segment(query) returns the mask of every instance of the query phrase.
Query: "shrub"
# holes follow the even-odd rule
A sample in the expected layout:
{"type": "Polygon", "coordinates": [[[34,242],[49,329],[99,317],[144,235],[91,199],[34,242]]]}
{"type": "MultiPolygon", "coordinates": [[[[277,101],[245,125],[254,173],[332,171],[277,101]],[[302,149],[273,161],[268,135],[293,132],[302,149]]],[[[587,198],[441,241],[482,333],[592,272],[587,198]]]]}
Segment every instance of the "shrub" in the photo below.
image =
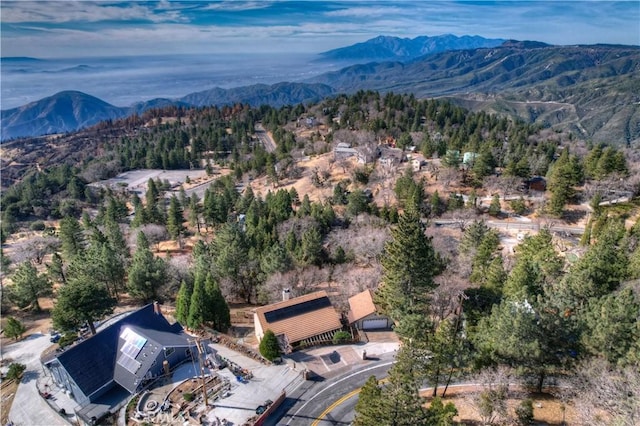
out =
{"type": "Polygon", "coordinates": [[[510,206],[514,213],[518,215],[521,215],[525,213],[526,209],[526,205],[524,199],[521,197],[518,199],[510,201],[510,206]]]}
{"type": "Polygon", "coordinates": [[[73,343],[78,337],[75,333],[65,333],[65,334],[61,336],[58,342],[59,346],[63,348],[73,343]]]}
{"type": "Polygon", "coordinates": [[[39,220],[34,222],[30,225],[30,229],[33,231],[44,231],[46,227],[45,223],[43,221],[39,220]]]}
{"type": "Polygon", "coordinates": [[[194,394],[189,392],[185,392],[184,394],[183,392],[183,397],[185,401],[190,402],[194,400],[194,394]]]}
{"type": "Polygon", "coordinates": [[[520,402],[520,404],[516,407],[515,411],[517,419],[517,424],[523,426],[529,425],[533,422],[534,416],[533,403],[532,399],[528,398],[520,402]]]}
{"type": "Polygon", "coordinates": [[[7,375],[6,374],[7,379],[14,379],[19,380],[22,376],[26,368],[26,365],[19,363],[13,363],[9,365],[7,375]]]}
{"type": "Polygon", "coordinates": [[[349,332],[341,330],[342,331],[337,331],[334,335],[332,340],[334,344],[338,344],[343,343],[350,340],[351,336],[349,332]]]}
{"type": "Polygon", "coordinates": [[[267,329],[260,343],[259,348],[260,354],[269,361],[273,361],[275,358],[279,357],[281,352],[277,338],[273,332],[273,331],[267,329]]]}
{"type": "Polygon", "coordinates": [[[353,175],[355,181],[365,185],[369,182],[369,178],[372,171],[373,170],[367,167],[359,167],[354,170],[353,175]]]}

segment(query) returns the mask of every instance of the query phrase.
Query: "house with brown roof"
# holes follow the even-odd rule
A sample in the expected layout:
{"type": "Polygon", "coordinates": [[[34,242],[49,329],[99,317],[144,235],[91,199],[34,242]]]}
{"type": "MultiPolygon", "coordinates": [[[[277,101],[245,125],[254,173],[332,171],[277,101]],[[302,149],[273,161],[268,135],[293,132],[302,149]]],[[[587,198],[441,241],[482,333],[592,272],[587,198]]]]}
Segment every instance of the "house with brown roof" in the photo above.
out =
{"type": "Polygon", "coordinates": [[[372,290],[368,289],[353,296],[348,299],[349,307],[348,320],[350,325],[360,330],[383,329],[391,327],[392,321],[386,316],[379,314],[376,306],[373,300],[373,294],[372,290]]]}
{"type": "Polygon", "coordinates": [[[286,290],[283,294],[283,301],[254,309],[254,323],[256,337],[261,340],[266,330],[271,330],[278,337],[281,347],[285,353],[292,351],[303,342],[311,344],[331,341],[335,332],[342,329],[341,316],[334,308],[325,291],[320,291],[289,299],[286,290]]]}

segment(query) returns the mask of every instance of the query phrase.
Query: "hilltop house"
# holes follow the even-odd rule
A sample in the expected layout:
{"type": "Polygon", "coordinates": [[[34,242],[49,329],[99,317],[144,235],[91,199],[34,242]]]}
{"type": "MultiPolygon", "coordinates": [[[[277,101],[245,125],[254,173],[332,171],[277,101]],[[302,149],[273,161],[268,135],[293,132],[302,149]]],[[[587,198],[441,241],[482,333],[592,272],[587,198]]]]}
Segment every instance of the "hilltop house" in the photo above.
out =
{"type": "Polygon", "coordinates": [[[348,299],[349,307],[348,320],[350,325],[358,330],[387,329],[392,325],[392,321],[386,316],[379,314],[376,306],[373,300],[373,292],[369,289],[364,291],[353,296],[348,299]]]}
{"type": "Polygon", "coordinates": [[[88,424],[94,424],[109,414],[117,411],[131,394],[138,392],[153,379],[168,372],[174,367],[190,357],[196,347],[194,341],[190,341],[179,323],[170,324],[162,314],[157,304],[151,304],[124,316],[92,336],[60,353],[56,352],[42,359],[42,362],[58,385],[67,390],[81,408],[76,413],[88,424]]]}
{"type": "Polygon", "coordinates": [[[358,155],[358,151],[356,149],[352,148],[350,144],[343,142],[339,142],[334,149],[334,157],[336,160],[343,159],[358,155]]]}
{"type": "Polygon", "coordinates": [[[261,340],[266,330],[272,330],[277,337],[284,352],[289,353],[303,342],[316,343],[331,341],[335,332],[342,329],[341,316],[333,307],[325,290],[289,299],[289,293],[286,289],[283,293],[283,301],[257,308],[254,312],[254,323],[256,337],[261,340]]]}

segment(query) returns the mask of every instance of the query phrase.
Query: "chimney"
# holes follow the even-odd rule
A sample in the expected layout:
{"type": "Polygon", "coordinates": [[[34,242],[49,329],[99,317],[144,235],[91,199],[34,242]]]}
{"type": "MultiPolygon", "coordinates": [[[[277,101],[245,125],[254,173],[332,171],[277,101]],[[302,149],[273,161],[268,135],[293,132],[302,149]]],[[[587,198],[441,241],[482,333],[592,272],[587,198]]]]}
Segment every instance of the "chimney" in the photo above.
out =
{"type": "Polygon", "coordinates": [[[290,299],[290,289],[288,288],[284,288],[282,291],[282,297],[283,301],[286,301],[290,299]]]}
{"type": "Polygon", "coordinates": [[[157,314],[161,314],[161,312],[159,304],[157,301],[154,301],[153,304],[154,313],[157,314]]]}

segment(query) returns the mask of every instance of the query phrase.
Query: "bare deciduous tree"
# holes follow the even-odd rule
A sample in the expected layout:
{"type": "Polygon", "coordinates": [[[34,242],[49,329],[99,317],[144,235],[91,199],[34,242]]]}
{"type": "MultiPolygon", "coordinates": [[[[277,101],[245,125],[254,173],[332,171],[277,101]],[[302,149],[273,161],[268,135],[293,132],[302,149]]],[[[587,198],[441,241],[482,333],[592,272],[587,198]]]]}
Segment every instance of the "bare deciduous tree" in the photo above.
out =
{"type": "Polygon", "coordinates": [[[25,261],[30,261],[37,265],[42,264],[44,258],[47,254],[52,253],[58,249],[60,245],[60,241],[57,237],[49,236],[35,236],[28,239],[18,241],[12,244],[12,249],[11,260],[16,264],[22,263],[25,261]]]}
{"type": "MultiPolygon", "coordinates": [[[[147,238],[150,244],[156,244],[156,251],[158,251],[160,243],[169,239],[169,235],[166,226],[162,225],[154,224],[147,224],[140,227],[139,230],[143,232],[147,238]]],[[[129,240],[129,245],[132,251],[135,251],[137,238],[137,233],[131,233],[129,240]]]]}
{"type": "Polygon", "coordinates": [[[575,375],[567,381],[568,386],[562,388],[572,401],[575,409],[579,424],[587,424],[596,426],[613,424],[617,425],[630,426],[640,424],[640,372],[637,367],[632,365],[622,368],[614,366],[601,359],[592,359],[580,365],[575,375]]]}
{"type": "Polygon", "coordinates": [[[477,413],[481,420],[482,424],[489,425],[508,421],[508,410],[507,401],[510,395],[510,386],[512,378],[512,373],[511,369],[502,366],[494,369],[486,369],[479,373],[475,378],[475,382],[479,384],[480,388],[478,391],[469,394],[465,397],[469,403],[477,413]]]}
{"type": "Polygon", "coordinates": [[[385,242],[390,238],[389,230],[385,227],[378,226],[378,221],[373,218],[370,223],[360,223],[343,230],[335,230],[329,234],[328,242],[329,251],[333,251],[332,248],[341,246],[348,255],[352,254],[356,264],[365,265],[373,265],[379,262],[379,258],[383,251],[385,242]]]}

